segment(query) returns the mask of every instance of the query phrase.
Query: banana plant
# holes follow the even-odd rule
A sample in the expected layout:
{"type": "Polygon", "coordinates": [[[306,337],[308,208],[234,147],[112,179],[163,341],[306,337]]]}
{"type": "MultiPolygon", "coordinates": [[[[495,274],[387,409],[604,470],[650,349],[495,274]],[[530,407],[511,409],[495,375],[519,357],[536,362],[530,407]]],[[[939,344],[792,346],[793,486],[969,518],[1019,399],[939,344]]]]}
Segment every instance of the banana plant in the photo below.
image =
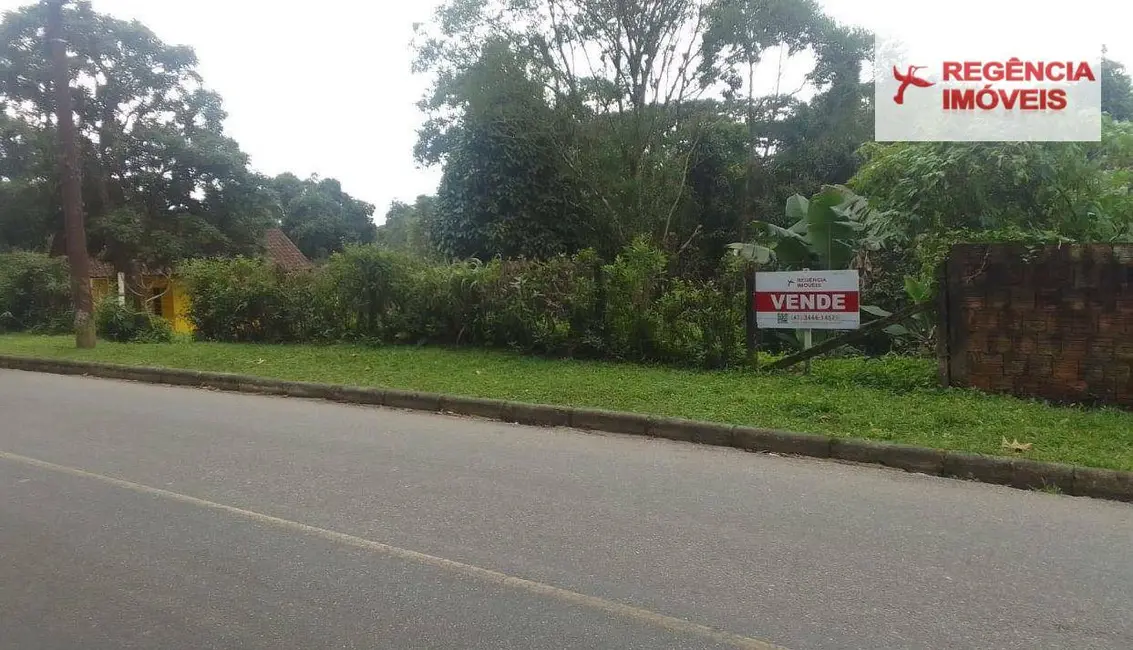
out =
{"type": "MultiPolygon", "coordinates": [[[[920,353],[929,355],[933,350],[937,326],[935,318],[931,313],[920,312],[907,319],[904,324],[898,323],[886,327],[883,331],[896,339],[903,339],[913,344],[920,353]]],[[[911,276],[905,276],[905,290],[908,297],[914,304],[918,304],[930,301],[934,298],[934,290],[929,283],[911,276]]],[[[892,313],[875,306],[866,307],[862,306],[862,310],[878,317],[889,317],[892,313]]]]}
{"type": "Polygon", "coordinates": [[[797,194],[786,200],[785,212],[792,225],[786,228],[764,221],[752,222],[755,233],[754,241],[747,243],[733,243],[728,247],[735,254],[762,265],[774,262],[780,268],[791,270],[804,268],[819,269],[844,269],[849,267],[863,250],[878,250],[885,240],[871,225],[872,209],[865,198],[840,185],[827,185],[809,199],[797,194]]]}
{"type": "MultiPolygon", "coordinates": [[[[785,213],[792,225],[786,228],[765,221],[756,221],[751,224],[756,234],[753,242],[730,244],[728,248],[736,255],[760,265],[774,263],[776,267],[785,270],[836,270],[856,267],[863,255],[881,248],[886,238],[875,226],[871,217],[875,214],[865,198],[840,185],[827,185],[809,199],[797,194],[786,200],[785,213]]],[[[776,330],[772,333],[795,347],[802,347],[801,332],[787,333],[776,330]]],[[[863,311],[874,313],[874,306],[862,306],[863,311]]],[[[826,334],[817,334],[821,338],[826,334]]]]}

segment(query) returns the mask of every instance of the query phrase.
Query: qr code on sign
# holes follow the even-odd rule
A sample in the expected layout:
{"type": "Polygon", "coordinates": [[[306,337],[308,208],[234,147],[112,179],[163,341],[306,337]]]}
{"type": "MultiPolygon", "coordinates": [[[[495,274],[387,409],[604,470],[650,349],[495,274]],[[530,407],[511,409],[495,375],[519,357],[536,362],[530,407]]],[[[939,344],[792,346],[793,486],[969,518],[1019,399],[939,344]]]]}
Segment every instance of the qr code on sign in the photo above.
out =
{"type": "Polygon", "coordinates": [[[781,314],[777,314],[777,320],[778,324],[788,324],[788,314],[784,313],[779,313],[781,314]]]}

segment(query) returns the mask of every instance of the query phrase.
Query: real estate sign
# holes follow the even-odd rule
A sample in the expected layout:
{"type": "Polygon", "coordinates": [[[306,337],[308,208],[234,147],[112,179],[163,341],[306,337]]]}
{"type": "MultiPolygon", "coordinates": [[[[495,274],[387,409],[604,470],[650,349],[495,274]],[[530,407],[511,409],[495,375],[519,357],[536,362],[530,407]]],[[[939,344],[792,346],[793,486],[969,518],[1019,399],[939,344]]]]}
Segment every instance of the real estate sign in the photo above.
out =
{"type": "Polygon", "coordinates": [[[757,327],[767,329],[832,329],[836,330],[857,329],[860,325],[859,296],[859,278],[857,270],[834,271],[763,272],[756,273],[753,305],[756,315],[757,327]]]}

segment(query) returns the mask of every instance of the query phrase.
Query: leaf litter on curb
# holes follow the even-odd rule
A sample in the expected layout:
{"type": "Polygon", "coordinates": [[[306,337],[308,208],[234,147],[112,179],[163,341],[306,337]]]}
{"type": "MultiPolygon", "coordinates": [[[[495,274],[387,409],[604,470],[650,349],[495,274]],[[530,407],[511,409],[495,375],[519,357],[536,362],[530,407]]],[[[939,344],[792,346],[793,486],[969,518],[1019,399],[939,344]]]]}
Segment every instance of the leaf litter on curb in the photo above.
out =
{"type": "Polygon", "coordinates": [[[1017,452],[1029,451],[1032,447],[1032,443],[1022,443],[1015,439],[1009,442],[1004,436],[1001,445],[1002,448],[1017,452]]]}

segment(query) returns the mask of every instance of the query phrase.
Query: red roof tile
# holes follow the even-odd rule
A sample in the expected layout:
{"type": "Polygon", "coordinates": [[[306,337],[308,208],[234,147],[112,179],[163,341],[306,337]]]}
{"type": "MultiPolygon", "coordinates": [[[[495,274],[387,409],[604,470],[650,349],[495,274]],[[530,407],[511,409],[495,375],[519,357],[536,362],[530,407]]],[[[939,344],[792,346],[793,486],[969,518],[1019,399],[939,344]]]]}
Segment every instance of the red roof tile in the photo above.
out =
{"type": "Polygon", "coordinates": [[[286,235],[281,229],[273,228],[266,231],[266,249],[267,257],[286,271],[295,271],[313,268],[313,264],[286,235]]]}

